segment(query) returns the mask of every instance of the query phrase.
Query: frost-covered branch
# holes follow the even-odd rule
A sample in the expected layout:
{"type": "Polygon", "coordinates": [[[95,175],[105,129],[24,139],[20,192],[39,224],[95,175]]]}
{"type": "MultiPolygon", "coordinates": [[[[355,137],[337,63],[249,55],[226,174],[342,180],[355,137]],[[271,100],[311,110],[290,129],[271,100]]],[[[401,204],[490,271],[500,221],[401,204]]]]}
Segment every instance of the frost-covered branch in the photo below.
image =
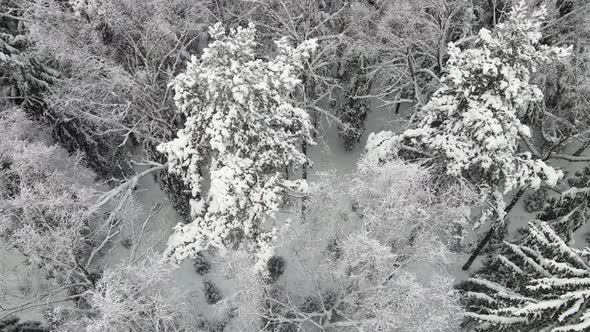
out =
{"type": "Polygon", "coordinates": [[[91,207],[91,211],[97,211],[111,200],[121,194],[125,191],[130,191],[134,190],[137,186],[138,181],[142,178],[150,174],[167,168],[168,164],[167,163],[161,164],[153,162],[149,164],[154,166],[141,172],[135,175],[130,179],[125,181],[120,185],[101,195],[96,203],[91,207]]]}

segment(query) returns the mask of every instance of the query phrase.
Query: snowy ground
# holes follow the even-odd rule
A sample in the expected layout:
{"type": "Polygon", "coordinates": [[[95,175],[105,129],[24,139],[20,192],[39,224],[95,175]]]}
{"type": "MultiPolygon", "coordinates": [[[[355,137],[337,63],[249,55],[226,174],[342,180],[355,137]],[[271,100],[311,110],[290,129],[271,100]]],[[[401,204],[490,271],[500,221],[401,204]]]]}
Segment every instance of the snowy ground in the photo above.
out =
{"type": "MultiPolygon", "coordinates": [[[[367,137],[371,132],[400,129],[404,124],[400,117],[383,109],[373,107],[374,111],[369,113],[366,124],[366,130],[361,139],[352,151],[345,151],[338,136],[336,124],[324,123],[320,126],[316,140],[318,144],[308,149],[309,155],[315,165],[309,172],[309,181],[318,180],[324,172],[332,172],[336,174],[346,174],[354,171],[358,160],[362,154],[367,137]]],[[[154,204],[160,204],[161,208],[147,226],[139,253],[149,252],[160,254],[165,248],[167,239],[171,233],[173,228],[181,219],[153,178],[150,176],[140,179],[135,195],[142,211],[132,232],[138,232],[143,222],[149,214],[154,204]]],[[[296,277],[308,269],[313,268],[314,261],[302,263],[298,257],[320,257],[328,239],[326,234],[315,234],[312,239],[307,225],[299,227],[295,219],[294,226],[290,230],[289,239],[284,241],[284,247],[279,244],[278,253],[286,259],[286,270],[282,282],[288,289],[304,289],[312,286],[302,284],[296,277]],[[317,252],[305,252],[311,248],[317,252]]],[[[205,303],[202,283],[203,277],[195,272],[191,261],[186,261],[174,271],[174,285],[182,290],[195,313],[202,314],[206,319],[215,320],[219,318],[218,309],[205,303]]],[[[211,273],[207,275],[221,290],[224,297],[231,297],[238,292],[237,280],[228,276],[221,258],[214,258],[211,273]]],[[[7,280],[13,279],[15,286],[21,279],[22,269],[17,268],[24,259],[13,253],[1,252],[3,258],[0,262],[0,270],[7,280]]],[[[111,267],[129,259],[130,250],[115,242],[114,247],[102,259],[102,263],[107,262],[111,267]]],[[[41,310],[31,310],[21,315],[25,319],[42,320],[41,310]]],[[[457,278],[466,276],[457,268],[457,278]]],[[[296,213],[290,216],[284,214],[283,217],[297,218],[296,213]]],[[[135,171],[140,172],[145,168],[139,165],[135,171]]],[[[337,231],[342,233],[347,231],[339,228],[337,231]]],[[[226,331],[233,331],[230,325],[226,331]]]]}
{"type": "MultiPolygon", "coordinates": [[[[309,148],[308,153],[315,165],[308,176],[310,181],[318,180],[324,172],[332,172],[336,174],[346,174],[354,171],[358,160],[362,155],[367,137],[371,132],[401,129],[404,124],[400,117],[382,108],[369,113],[366,125],[367,129],[359,142],[352,151],[345,151],[338,137],[336,125],[325,123],[320,127],[316,146],[309,148]]],[[[311,291],[312,284],[305,284],[297,277],[312,270],[317,262],[312,260],[304,261],[300,257],[322,257],[330,236],[311,229],[309,224],[303,225],[294,220],[287,239],[279,243],[277,251],[286,261],[286,269],[279,282],[288,289],[295,290],[300,294],[306,290],[311,291]]],[[[173,226],[181,220],[167,201],[165,195],[159,188],[152,178],[145,178],[140,181],[137,197],[144,209],[144,214],[148,213],[153,203],[161,202],[163,208],[152,221],[147,232],[148,242],[160,244],[154,249],[161,251],[173,226]]],[[[202,287],[202,277],[194,271],[191,261],[186,261],[174,272],[175,282],[188,296],[191,306],[195,311],[203,314],[205,318],[213,320],[219,319],[218,311],[212,306],[205,303],[202,287]]],[[[216,283],[222,291],[224,297],[232,297],[239,291],[238,280],[227,276],[220,258],[216,258],[217,262],[213,261],[213,270],[207,277],[216,283]]],[[[468,256],[459,254],[455,259],[456,263],[449,272],[459,280],[468,275],[459,268],[468,256]]],[[[127,249],[119,248],[112,253],[116,255],[125,254],[127,249]]],[[[345,234],[349,230],[337,229],[329,235],[333,236],[336,232],[345,234]]],[[[428,276],[432,271],[416,271],[428,276]]],[[[229,325],[225,331],[238,331],[229,325]]],[[[294,214],[286,217],[296,219],[298,215],[294,214]]],[[[138,222],[144,221],[142,216],[138,222]]]]}
{"type": "MultiPolygon", "coordinates": [[[[309,177],[310,181],[318,180],[323,172],[332,171],[338,174],[346,174],[354,171],[356,163],[363,151],[367,137],[370,133],[385,130],[399,130],[404,124],[397,115],[380,108],[373,107],[374,111],[369,113],[366,125],[367,129],[353,151],[345,151],[338,137],[336,125],[325,123],[320,127],[317,146],[309,148],[308,153],[314,164],[309,177]]],[[[161,208],[147,226],[142,245],[138,252],[151,252],[159,255],[166,246],[166,242],[174,226],[182,220],[172,207],[166,196],[151,176],[140,179],[136,194],[136,198],[142,210],[132,231],[137,232],[155,204],[160,204],[161,208]]],[[[35,278],[21,278],[26,268],[23,264],[23,258],[18,253],[0,248],[0,286],[11,291],[0,295],[0,305],[22,302],[27,298],[25,293],[27,284],[42,282],[35,278]]],[[[205,303],[202,286],[202,277],[195,272],[191,261],[185,261],[174,273],[174,285],[180,288],[186,295],[189,302],[195,313],[201,313],[207,319],[214,320],[218,318],[216,308],[205,303]]],[[[285,241],[290,244],[279,248],[277,252],[287,260],[283,283],[289,288],[301,288],[307,285],[301,285],[295,276],[305,273],[302,264],[291,264],[301,256],[314,257],[322,253],[301,253],[307,248],[301,245],[297,248],[292,247],[293,241],[285,241]]],[[[220,288],[224,297],[235,295],[238,290],[235,279],[228,275],[221,258],[214,258],[212,270],[208,277],[220,288]]],[[[510,234],[513,234],[518,227],[522,227],[535,216],[525,211],[523,201],[526,193],[510,214],[510,234]]],[[[107,258],[111,267],[129,258],[130,250],[116,243],[107,258]]],[[[560,167],[572,174],[584,167],[587,163],[571,163],[553,160],[552,164],[560,167]]],[[[460,280],[468,275],[460,269],[467,255],[457,257],[457,264],[450,273],[460,280]]],[[[42,320],[41,310],[31,310],[20,314],[23,319],[42,320]]],[[[309,237],[309,230],[299,227],[293,227],[291,237],[303,236],[309,237]]],[[[321,241],[327,243],[328,239],[319,234],[313,238],[303,238],[299,245],[310,241],[321,241]]],[[[585,229],[577,233],[578,246],[586,245],[583,235],[589,230],[585,229]]],[[[307,247],[325,248],[325,245],[311,245],[307,247]]],[[[233,331],[230,325],[226,331],[233,331]]],[[[138,166],[137,171],[141,171],[142,167],[138,166]]],[[[431,272],[421,271],[426,274],[431,272]]]]}
{"type": "MultiPolygon", "coordinates": [[[[314,163],[314,166],[310,174],[311,182],[315,179],[314,175],[327,171],[335,171],[339,174],[345,174],[354,171],[357,162],[363,152],[368,135],[372,132],[379,132],[383,130],[399,130],[405,125],[405,121],[399,116],[394,114],[393,110],[390,111],[386,108],[379,108],[373,105],[372,110],[367,116],[366,125],[366,129],[363,135],[352,151],[345,150],[341,141],[338,136],[337,124],[324,122],[320,125],[318,137],[316,139],[317,145],[309,149],[308,154],[314,163]]],[[[400,115],[403,114],[407,107],[400,107],[400,115]]]]}
{"type": "MultiPolygon", "coordinates": [[[[20,254],[17,250],[5,248],[0,248],[0,306],[7,309],[29,301],[31,296],[37,290],[46,288],[42,278],[38,278],[30,272],[25,264],[25,257],[20,254]]],[[[34,310],[29,310],[19,313],[19,317],[23,320],[28,320],[43,321],[42,311],[39,309],[34,310]]],[[[4,310],[0,310],[1,315],[4,310]]]]}
{"type": "MultiPolygon", "coordinates": [[[[368,115],[367,124],[367,129],[360,141],[355,147],[353,151],[346,151],[339,140],[336,125],[324,123],[319,130],[316,146],[309,148],[308,153],[315,165],[309,173],[310,182],[318,179],[323,172],[333,171],[337,174],[345,174],[354,171],[356,163],[363,151],[367,137],[371,132],[397,128],[402,124],[397,116],[382,109],[377,109],[368,115]]],[[[159,187],[152,177],[144,177],[139,182],[136,197],[143,209],[142,215],[137,219],[138,224],[135,229],[138,229],[150,212],[153,205],[157,203],[161,204],[161,208],[157,215],[151,220],[146,230],[142,247],[139,252],[152,249],[156,253],[162,252],[165,247],[167,239],[175,225],[181,221],[180,216],[173,209],[165,194],[159,187]]],[[[219,318],[217,309],[205,303],[202,283],[203,277],[195,272],[191,261],[187,260],[179,268],[174,271],[174,283],[187,295],[189,302],[195,313],[201,313],[208,319],[215,320],[219,318]]],[[[207,276],[221,289],[223,297],[230,297],[238,291],[237,280],[229,278],[224,270],[224,265],[220,258],[214,258],[212,270],[207,276]]],[[[292,276],[284,281],[288,287],[304,287],[294,277],[303,273],[301,264],[290,264],[294,260],[292,247],[280,247],[277,252],[287,260],[285,276],[292,276]]],[[[110,265],[116,264],[126,259],[130,250],[118,245],[111,253],[110,265]]],[[[313,239],[305,239],[305,241],[319,241],[327,243],[329,239],[319,236],[313,239]]],[[[293,227],[291,236],[297,237],[301,230],[297,227],[293,227]]],[[[283,217],[298,218],[295,214],[289,216],[284,214],[283,217]]],[[[144,167],[138,167],[136,171],[141,172],[144,167]]],[[[299,252],[301,256],[315,257],[303,254],[299,252]]],[[[325,248],[322,245],[315,248],[325,248]]],[[[291,244],[294,241],[285,241],[291,244]]]]}
{"type": "MultiPolygon", "coordinates": [[[[337,174],[345,174],[354,171],[356,163],[363,151],[367,136],[372,132],[387,129],[399,128],[401,123],[396,115],[387,112],[383,109],[378,109],[368,114],[367,129],[360,141],[355,147],[353,151],[345,151],[339,140],[336,125],[324,123],[319,130],[316,146],[309,148],[308,153],[315,165],[309,173],[310,182],[315,180],[324,172],[333,171],[337,174]]],[[[174,210],[166,197],[165,193],[161,190],[152,177],[145,177],[138,182],[137,199],[144,209],[143,216],[137,219],[140,224],[149,213],[154,203],[160,203],[162,207],[159,213],[153,218],[148,227],[145,235],[144,248],[150,247],[155,243],[154,251],[161,252],[164,248],[168,237],[171,233],[173,226],[182,221],[174,210]]],[[[194,271],[191,261],[186,261],[174,272],[175,282],[187,295],[191,305],[196,312],[203,313],[207,319],[218,319],[217,310],[211,306],[205,303],[202,286],[202,277],[194,271]]],[[[229,297],[235,294],[238,290],[235,279],[228,279],[223,268],[224,263],[217,258],[217,265],[214,260],[211,273],[207,275],[222,291],[224,297],[229,297]]],[[[291,248],[283,247],[278,249],[278,253],[287,260],[285,276],[296,276],[303,272],[300,264],[289,264],[294,259],[291,248]]],[[[119,246],[111,253],[115,258],[111,259],[111,264],[115,264],[128,254],[128,250],[119,246]]],[[[295,278],[291,278],[285,282],[291,287],[302,286],[295,278]]],[[[317,237],[306,241],[317,241],[328,242],[327,238],[317,237]]],[[[298,236],[299,229],[294,227],[292,236],[298,236]]],[[[297,215],[287,215],[283,214],[283,218],[297,218],[297,215]]],[[[314,246],[319,249],[325,246],[314,246]]],[[[142,167],[136,170],[141,171],[142,167]]]]}

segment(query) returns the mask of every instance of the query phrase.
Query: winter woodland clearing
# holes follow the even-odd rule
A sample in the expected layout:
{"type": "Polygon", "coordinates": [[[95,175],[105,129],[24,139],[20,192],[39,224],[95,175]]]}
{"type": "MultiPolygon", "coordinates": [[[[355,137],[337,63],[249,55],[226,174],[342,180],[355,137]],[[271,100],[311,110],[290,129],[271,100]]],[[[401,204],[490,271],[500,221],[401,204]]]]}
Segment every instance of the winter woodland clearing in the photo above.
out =
{"type": "Polygon", "coordinates": [[[0,331],[287,331],[590,331],[590,2],[567,0],[228,0],[0,0],[0,331]]]}

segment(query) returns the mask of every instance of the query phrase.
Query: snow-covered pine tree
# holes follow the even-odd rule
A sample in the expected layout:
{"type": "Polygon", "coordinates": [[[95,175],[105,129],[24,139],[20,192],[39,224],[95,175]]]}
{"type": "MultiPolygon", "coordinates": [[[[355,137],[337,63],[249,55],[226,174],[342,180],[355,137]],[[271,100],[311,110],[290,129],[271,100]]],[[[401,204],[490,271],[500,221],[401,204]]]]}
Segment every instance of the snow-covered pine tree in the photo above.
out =
{"type": "Polygon", "coordinates": [[[588,331],[590,327],[590,272],[589,262],[590,250],[578,250],[567,245],[546,222],[530,222],[528,230],[528,234],[520,244],[505,243],[503,251],[488,261],[480,271],[460,285],[467,310],[467,320],[472,320],[477,330],[502,331],[532,331],[561,332],[588,331]]]}
{"type": "Polygon", "coordinates": [[[530,82],[531,76],[541,64],[550,62],[568,55],[567,49],[546,46],[539,43],[541,36],[540,32],[544,9],[530,14],[523,2],[512,9],[505,22],[498,24],[493,32],[481,28],[474,48],[461,50],[452,43],[448,45],[449,58],[446,69],[447,73],[442,79],[442,85],[423,109],[419,119],[413,127],[396,136],[389,131],[370,135],[367,145],[368,154],[376,159],[385,160],[394,156],[405,144],[437,157],[449,175],[461,175],[487,185],[494,191],[506,192],[518,187],[529,186],[535,188],[542,183],[555,184],[558,178],[557,172],[540,160],[533,159],[530,153],[518,151],[520,138],[529,138],[531,134],[530,128],[521,122],[543,97],[541,90],[530,82]]]}
{"type": "Polygon", "coordinates": [[[271,60],[256,58],[255,26],[251,24],[246,28],[232,29],[227,36],[223,26],[219,23],[209,29],[213,41],[204,51],[200,59],[193,57],[185,73],[180,74],[173,83],[176,105],[186,117],[185,127],[178,132],[178,138],[159,146],[159,151],[167,155],[169,162],[169,171],[180,175],[192,191],[191,209],[192,223],[178,226],[170,239],[166,255],[177,262],[211,246],[224,250],[237,233],[258,256],[261,269],[272,255],[271,242],[274,230],[261,228],[261,223],[273,217],[287,190],[302,190],[304,182],[284,180],[282,172],[287,168],[297,168],[311,162],[300,150],[302,143],[313,144],[311,133],[313,129],[306,111],[295,106],[289,96],[295,94],[300,81],[297,77],[298,71],[303,68],[304,61],[315,48],[315,40],[305,41],[296,48],[290,47],[286,37],[276,42],[277,54],[271,60]],[[203,176],[201,170],[204,166],[209,170],[210,184],[208,191],[203,193],[203,176]]]}
{"type": "Polygon", "coordinates": [[[369,135],[367,145],[368,157],[380,161],[385,161],[396,156],[400,150],[422,151],[424,155],[432,157],[433,169],[452,176],[463,176],[480,187],[482,200],[487,203],[475,227],[492,220],[492,227],[464,268],[468,268],[475,257],[490,239],[503,233],[507,207],[504,201],[504,195],[512,191],[517,193],[526,188],[538,188],[542,183],[553,187],[562,175],[542,160],[533,158],[531,152],[521,150],[520,142],[531,137],[531,129],[521,121],[534,116],[543,97],[542,91],[530,81],[539,66],[566,57],[569,53],[569,49],[545,46],[540,43],[543,18],[545,14],[544,7],[531,13],[523,2],[514,6],[504,22],[497,25],[493,31],[482,28],[479,32],[474,48],[461,50],[452,43],[448,45],[449,57],[440,87],[425,106],[413,127],[398,135],[387,131],[369,135]]]}

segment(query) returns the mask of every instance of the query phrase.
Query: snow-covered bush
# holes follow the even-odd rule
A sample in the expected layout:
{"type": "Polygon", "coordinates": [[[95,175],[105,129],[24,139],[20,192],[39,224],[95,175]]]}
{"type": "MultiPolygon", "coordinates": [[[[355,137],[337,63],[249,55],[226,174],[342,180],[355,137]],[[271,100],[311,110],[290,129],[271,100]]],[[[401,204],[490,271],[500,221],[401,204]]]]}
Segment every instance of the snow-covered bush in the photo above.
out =
{"type": "MultiPolygon", "coordinates": [[[[103,194],[94,183],[95,174],[86,168],[80,155],[69,156],[66,151],[56,145],[48,145],[43,142],[43,134],[39,127],[27,119],[23,111],[16,109],[9,109],[0,114],[0,235],[1,245],[17,250],[26,257],[23,271],[31,272],[41,285],[28,294],[31,298],[21,306],[15,306],[2,314],[10,314],[54,303],[73,302],[83,310],[88,309],[88,303],[92,302],[85,291],[94,292],[101,277],[110,271],[102,272],[103,266],[99,257],[114,244],[114,240],[138,215],[137,203],[133,200],[130,190],[120,191],[116,188],[103,194]],[[46,298],[50,293],[56,293],[50,302],[46,298]],[[5,187],[13,188],[7,193],[3,191],[5,187]],[[105,195],[111,199],[104,199],[105,195]]],[[[58,321],[62,316],[53,315],[58,321]]]]}
{"type": "Polygon", "coordinates": [[[172,269],[157,258],[149,258],[133,265],[122,265],[106,270],[94,288],[87,290],[83,295],[89,306],[88,310],[79,311],[66,306],[57,307],[53,310],[57,314],[66,314],[70,319],[59,329],[67,331],[109,332],[128,331],[151,331],[155,332],[166,331],[185,331],[190,330],[190,318],[186,304],[182,300],[182,295],[174,292],[170,285],[172,281],[172,269]]]}
{"type": "Polygon", "coordinates": [[[319,326],[326,330],[360,329],[370,331],[454,331],[462,316],[457,292],[453,288],[453,277],[446,271],[455,262],[448,246],[455,235],[452,230],[456,224],[464,226],[472,197],[467,190],[452,190],[435,192],[430,186],[432,179],[426,169],[397,160],[383,165],[365,164],[363,169],[353,175],[324,176],[322,181],[312,186],[305,222],[301,227],[293,224],[294,231],[284,235],[282,251],[297,252],[297,258],[287,261],[289,278],[280,278],[276,283],[255,292],[251,283],[245,285],[250,295],[239,298],[241,308],[250,308],[239,315],[244,331],[257,331],[266,326],[269,330],[280,327],[304,330],[308,326],[319,326]],[[336,236],[338,248],[329,253],[326,249],[336,236]],[[356,212],[351,209],[351,202],[358,202],[356,212]],[[299,276],[292,279],[291,274],[299,276]]]}
{"type": "Polygon", "coordinates": [[[341,246],[340,241],[338,238],[334,237],[327,241],[328,242],[326,246],[327,255],[332,259],[336,260],[340,258],[342,254],[342,250],[341,246]]]}
{"type": "Polygon", "coordinates": [[[120,243],[121,244],[123,248],[127,249],[131,249],[133,246],[133,239],[128,237],[121,240],[120,243]]]}
{"type": "Polygon", "coordinates": [[[266,279],[267,283],[272,283],[276,281],[284,272],[285,268],[285,260],[284,258],[280,256],[274,255],[268,260],[267,265],[268,275],[266,279]]]}
{"type": "Polygon", "coordinates": [[[396,250],[362,233],[354,233],[343,242],[343,256],[330,267],[335,280],[332,290],[332,305],[328,307],[324,301],[324,310],[347,318],[339,323],[344,326],[362,326],[364,330],[375,331],[450,331],[456,327],[460,319],[462,311],[458,301],[458,294],[453,290],[454,284],[453,278],[442,269],[438,270],[433,263],[436,258],[429,262],[419,256],[428,254],[436,257],[439,253],[431,251],[410,255],[404,250],[396,250]],[[411,269],[412,264],[421,265],[415,270],[411,269]],[[436,272],[428,271],[433,268],[436,272]]]}
{"type": "Polygon", "coordinates": [[[258,254],[261,270],[272,253],[273,230],[260,226],[263,222],[274,216],[285,192],[291,190],[301,191],[301,181],[285,181],[282,174],[286,168],[296,168],[310,163],[306,155],[300,151],[301,143],[313,144],[311,136],[312,127],[307,113],[302,109],[294,106],[289,96],[294,93],[300,82],[296,75],[315,46],[314,40],[304,42],[296,48],[290,47],[286,37],[276,42],[277,54],[272,59],[264,60],[256,57],[255,27],[232,29],[227,36],[222,24],[216,24],[209,31],[213,41],[199,58],[193,57],[185,73],[180,74],[173,83],[176,106],[186,117],[185,125],[175,140],[160,145],[158,149],[168,157],[170,172],[180,175],[191,189],[192,199],[190,203],[193,222],[187,225],[178,225],[170,240],[166,255],[176,261],[182,260],[210,246],[224,250],[235,231],[243,232],[245,245],[258,254]],[[211,179],[208,191],[204,192],[202,168],[207,168],[211,179]]]}
{"type": "MultiPolygon", "coordinates": [[[[349,235],[342,234],[339,243],[339,258],[335,260],[329,257],[323,261],[319,270],[325,273],[325,287],[335,294],[333,308],[327,308],[325,302],[320,312],[330,312],[347,319],[337,322],[343,326],[360,326],[367,330],[436,331],[453,330],[462,314],[457,295],[453,290],[453,280],[444,267],[453,264],[449,247],[461,235],[456,233],[455,227],[465,228],[470,205],[475,195],[471,189],[458,183],[435,192],[431,185],[433,178],[427,170],[416,165],[394,160],[381,165],[376,165],[367,160],[361,160],[359,171],[350,179],[334,178],[340,183],[344,182],[344,189],[336,188],[337,199],[347,210],[337,207],[336,214],[332,217],[323,211],[332,207],[324,205],[321,198],[330,189],[315,193],[317,204],[310,208],[310,214],[320,213],[316,222],[329,230],[331,226],[353,230],[349,235]],[[350,208],[350,202],[356,202],[356,212],[350,208]]],[[[322,236],[320,232],[312,228],[310,232],[322,236]]]]}
{"type": "Polygon", "coordinates": [[[91,283],[78,267],[79,263],[87,261],[91,248],[91,238],[86,236],[89,224],[93,219],[91,208],[95,201],[96,191],[87,185],[93,181],[94,174],[82,166],[80,156],[70,156],[57,146],[49,146],[37,140],[34,135],[38,133],[39,128],[26,118],[24,112],[18,109],[11,109],[0,114],[0,166],[0,190],[7,187],[15,190],[0,193],[0,237],[4,244],[15,248],[25,255],[34,268],[39,269],[43,276],[50,277],[59,285],[67,285],[71,283],[91,283]]]}
{"type": "Polygon", "coordinates": [[[590,327],[590,311],[587,306],[590,299],[590,269],[589,262],[590,252],[586,250],[578,250],[569,246],[544,222],[529,223],[528,236],[519,244],[505,243],[504,251],[488,261],[482,270],[464,282],[461,286],[468,311],[467,316],[475,321],[478,330],[503,331],[544,331],[561,332],[588,331],[590,327]]]}
{"type": "MultiPolygon", "coordinates": [[[[541,160],[533,158],[530,152],[522,152],[519,148],[519,141],[531,138],[531,129],[521,122],[533,116],[543,98],[541,90],[530,81],[539,66],[555,61],[568,55],[568,49],[547,46],[540,43],[544,9],[530,12],[522,2],[514,7],[504,22],[497,25],[492,32],[484,28],[480,30],[474,48],[462,50],[450,43],[448,47],[449,58],[446,67],[446,74],[441,78],[442,85],[423,108],[415,125],[398,136],[388,131],[370,135],[367,143],[368,157],[378,161],[387,160],[395,156],[400,149],[412,148],[432,157],[437,164],[449,175],[466,177],[476,183],[488,187],[485,193],[492,199],[494,208],[503,220],[502,194],[514,189],[526,187],[537,188],[542,184],[555,185],[561,174],[541,160]]],[[[493,212],[488,211],[484,217],[493,212]]]]}
{"type": "Polygon", "coordinates": [[[214,283],[214,282],[209,279],[203,279],[203,289],[205,296],[206,302],[209,304],[215,304],[222,298],[220,290],[214,283]]]}
{"type": "Polygon", "coordinates": [[[229,322],[226,320],[212,320],[214,321],[206,320],[200,320],[196,327],[201,329],[198,331],[211,332],[224,332],[226,327],[227,326],[229,322]]]}
{"type": "Polygon", "coordinates": [[[262,306],[251,319],[263,317],[258,328],[251,328],[247,331],[257,331],[261,329],[276,331],[280,328],[288,328],[294,331],[303,330],[307,326],[319,326],[327,330],[337,330],[360,329],[368,331],[453,331],[460,322],[462,310],[458,300],[458,294],[453,288],[453,278],[441,271],[429,271],[424,275],[399,267],[409,263],[401,253],[392,252],[391,248],[361,233],[355,233],[343,241],[343,257],[333,264],[321,265],[317,268],[309,269],[303,275],[311,274],[313,279],[307,281],[315,285],[310,289],[287,285],[287,289],[280,287],[270,288],[261,295],[262,306]]]}
{"type": "Polygon", "coordinates": [[[466,228],[471,205],[476,199],[475,191],[468,184],[458,181],[444,188],[434,189],[432,183],[436,182],[436,178],[427,169],[411,163],[407,163],[400,160],[394,160],[382,165],[374,165],[368,160],[364,159],[359,162],[360,169],[349,182],[346,189],[347,200],[356,202],[358,206],[355,211],[349,211],[360,217],[371,237],[395,246],[394,250],[411,247],[416,248],[416,253],[420,253],[419,246],[423,244],[430,245],[439,240],[447,244],[457,235],[455,231],[456,227],[466,228]],[[433,238],[426,240],[427,236],[433,238]]]}
{"type": "Polygon", "coordinates": [[[100,0],[69,0],[68,2],[77,15],[81,15],[90,16],[92,17],[97,14],[103,4],[104,1],[100,0]]]}
{"type": "Polygon", "coordinates": [[[211,266],[208,260],[200,253],[198,254],[197,254],[193,260],[193,266],[195,270],[195,272],[201,275],[209,274],[211,266]]]}

